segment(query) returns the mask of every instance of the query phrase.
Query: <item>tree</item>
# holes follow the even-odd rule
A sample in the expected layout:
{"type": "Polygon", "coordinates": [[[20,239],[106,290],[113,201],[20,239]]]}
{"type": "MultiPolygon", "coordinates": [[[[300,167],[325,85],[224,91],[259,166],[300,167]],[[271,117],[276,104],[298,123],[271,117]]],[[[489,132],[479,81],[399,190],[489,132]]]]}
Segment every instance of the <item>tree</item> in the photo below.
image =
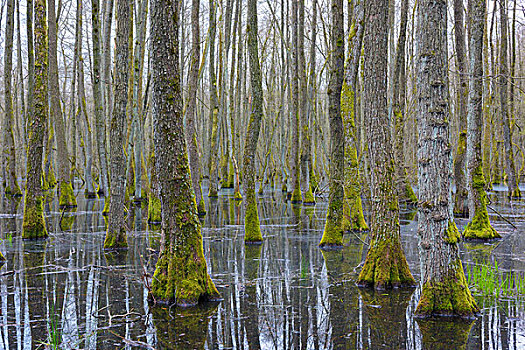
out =
{"type": "Polygon", "coordinates": [[[345,197],[343,207],[343,231],[349,231],[351,230],[362,231],[369,229],[364,218],[361,197],[361,180],[357,150],[356,104],[358,75],[365,24],[364,19],[364,6],[363,1],[359,1],[353,5],[354,10],[350,27],[349,40],[348,57],[345,69],[345,80],[342,88],[341,107],[345,137],[345,152],[344,189],[345,197]]]}
{"type": "Polygon", "coordinates": [[[499,82],[500,100],[501,106],[500,110],[503,124],[503,140],[505,151],[508,193],[509,197],[521,197],[521,193],[518,185],[515,166],[512,138],[512,132],[511,128],[512,124],[508,108],[508,81],[509,77],[507,43],[508,39],[507,30],[508,24],[506,4],[506,0],[500,0],[500,27],[501,31],[500,50],[500,58],[499,63],[500,67],[499,82]]]}
{"type": "Polygon", "coordinates": [[[4,56],[4,90],[5,100],[4,135],[4,148],[2,158],[7,166],[6,173],[6,183],[5,194],[13,196],[21,196],[21,191],[17,181],[16,166],[16,155],[13,131],[13,124],[14,118],[12,96],[12,64],[13,48],[14,26],[14,0],[7,0],[6,34],[4,56]]]}
{"type": "Polygon", "coordinates": [[[344,76],[344,34],[343,11],[343,4],[342,0],[332,0],[331,5],[332,25],[330,39],[331,50],[330,53],[330,78],[328,91],[329,101],[329,109],[328,114],[330,125],[330,148],[331,154],[330,169],[329,200],[327,216],[322,238],[319,244],[320,247],[342,246],[343,230],[342,224],[343,216],[344,186],[343,187],[344,168],[344,137],[343,122],[341,114],[341,92],[344,76]]]}
{"type": "Polygon", "coordinates": [[[447,0],[423,0],[418,3],[417,14],[418,25],[416,35],[418,39],[416,56],[417,74],[416,84],[418,105],[418,178],[419,194],[418,217],[418,235],[422,274],[421,278],[422,292],[416,312],[420,316],[446,315],[453,316],[470,316],[479,310],[468,288],[459,254],[458,244],[460,236],[452,215],[453,209],[451,199],[451,149],[449,141],[449,124],[447,44],[446,30],[447,20],[447,0]]]}
{"type": "Polygon", "coordinates": [[[459,130],[458,143],[456,152],[456,156],[454,160],[454,174],[456,186],[454,213],[465,217],[468,213],[467,197],[468,199],[466,175],[466,152],[467,130],[467,108],[466,106],[468,94],[468,84],[465,51],[466,53],[465,42],[465,33],[463,21],[463,0],[454,0],[454,26],[456,57],[457,71],[459,76],[458,105],[456,109],[459,123],[459,130]]]}
{"type": "Polygon", "coordinates": [[[122,0],[118,2],[117,9],[116,62],[115,97],[110,127],[110,161],[111,179],[110,184],[111,188],[107,231],[104,246],[105,249],[109,249],[128,248],[126,233],[124,225],[125,219],[124,203],[125,193],[125,184],[126,158],[124,154],[124,135],[126,120],[126,112],[128,97],[129,55],[130,5],[129,0],[122,0]]]}
{"type": "Polygon", "coordinates": [[[56,133],[57,149],[58,175],[58,184],[59,206],[64,208],[77,206],[76,198],[74,195],[71,180],[71,176],[69,160],[69,153],[67,147],[65,125],[62,110],[60,95],[58,71],[57,50],[57,20],[55,12],[55,0],[48,0],[49,28],[49,86],[50,92],[49,96],[50,102],[50,111],[54,116],[56,133]]]}
{"type": "Polygon", "coordinates": [[[258,31],[257,6],[257,0],[248,0],[247,16],[248,20],[247,27],[247,48],[249,57],[250,73],[250,79],[252,90],[252,109],[246,134],[245,145],[243,159],[243,181],[245,204],[245,243],[258,243],[262,242],[262,238],[256,200],[255,187],[255,166],[257,146],[263,114],[263,96],[261,72],[259,60],[257,35],[258,31]]]}
{"type": "Polygon", "coordinates": [[[30,109],[31,111],[29,123],[29,135],[27,155],[27,167],[22,238],[27,239],[31,239],[46,238],[48,235],[43,214],[43,203],[44,199],[42,189],[42,179],[43,173],[42,165],[44,134],[47,126],[48,110],[48,46],[46,12],[46,0],[36,0],[34,4],[34,30],[35,64],[34,68],[35,78],[31,100],[33,104],[30,109]]]}
{"type": "Polygon", "coordinates": [[[409,269],[400,241],[399,210],[398,198],[395,183],[395,164],[392,149],[392,142],[387,107],[386,86],[388,48],[387,46],[388,34],[386,30],[388,19],[388,1],[382,0],[367,1],[365,13],[367,19],[364,42],[364,82],[363,95],[368,97],[364,100],[364,114],[370,163],[371,214],[370,233],[370,245],[364,265],[358,278],[358,285],[373,287],[380,289],[396,287],[413,286],[415,281],[409,269]]]}
{"type": "Polygon", "coordinates": [[[207,271],[207,265],[204,256],[200,222],[198,218],[195,197],[192,187],[186,144],[184,134],[179,132],[183,125],[182,100],[179,67],[179,49],[178,28],[179,20],[176,2],[172,0],[153,0],[152,4],[151,31],[151,49],[153,114],[156,167],[159,182],[162,217],[162,245],[153,280],[150,298],[156,301],[174,303],[180,306],[194,305],[203,300],[213,300],[221,298],[207,271]]]}

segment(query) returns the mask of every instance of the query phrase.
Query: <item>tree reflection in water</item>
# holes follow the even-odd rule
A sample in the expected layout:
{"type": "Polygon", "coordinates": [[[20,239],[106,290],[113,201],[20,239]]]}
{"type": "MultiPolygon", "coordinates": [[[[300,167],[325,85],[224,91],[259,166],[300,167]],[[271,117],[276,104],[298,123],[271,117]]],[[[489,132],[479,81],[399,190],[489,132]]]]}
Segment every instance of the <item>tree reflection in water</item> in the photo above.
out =
{"type": "MultiPolygon", "coordinates": [[[[473,322],[416,320],[412,316],[418,299],[418,290],[378,292],[358,289],[355,285],[360,262],[366,253],[366,235],[349,233],[345,235],[345,248],[334,251],[322,251],[317,247],[324,225],[326,205],[322,200],[314,207],[292,206],[284,201],[280,193],[265,192],[258,200],[264,241],[261,246],[244,246],[242,205],[232,199],[233,193],[224,191],[229,195],[210,202],[208,214],[203,220],[204,248],[210,272],[224,299],[221,303],[187,310],[148,305],[143,274],[153,272],[160,239],[158,228],[149,229],[140,207],[131,207],[126,221],[129,231],[129,251],[113,256],[104,254],[102,248],[105,232],[102,214],[103,200],[86,200],[80,195],[78,211],[63,213],[54,201],[46,204],[46,217],[51,235],[49,240],[34,242],[20,240],[21,209],[16,202],[0,199],[0,248],[8,260],[0,270],[0,349],[31,349],[48,343],[54,333],[62,348],[105,349],[123,348],[212,349],[436,349],[447,348],[468,349],[519,349],[525,347],[525,307],[523,298],[509,297],[501,299],[476,296],[483,314],[473,322]]],[[[513,218],[519,230],[513,230],[509,223],[491,217],[495,226],[506,238],[489,246],[464,245],[462,256],[466,263],[497,261],[501,271],[525,271],[525,219],[516,214],[524,211],[525,203],[492,200],[498,212],[513,218]]],[[[402,239],[409,263],[416,276],[419,264],[414,218],[408,210],[402,221],[402,239]]]]}

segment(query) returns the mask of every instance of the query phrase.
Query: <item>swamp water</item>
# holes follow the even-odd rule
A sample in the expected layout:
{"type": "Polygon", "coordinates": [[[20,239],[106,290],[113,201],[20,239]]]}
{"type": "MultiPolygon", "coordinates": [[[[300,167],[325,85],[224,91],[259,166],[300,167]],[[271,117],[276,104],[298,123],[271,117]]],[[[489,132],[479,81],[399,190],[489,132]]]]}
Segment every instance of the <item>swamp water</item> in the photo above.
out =
{"type": "MultiPolygon", "coordinates": [[[[189,309],[148,306],[145,274],[152,274],[160,241],[159,230],[147,226],[147,209],[132,208],[127,220],[129,250],[116,254],[103,252],[104,235],[103,200],[85,200],[82,194],[78,195],[79,206],[76,212],[60,212],[55,201],[46,204],[46,217],[50,238],[44,241],[25,241],[21,239],[22,207],[0,198],[0,249],[8,260],[0,270],[0,349],[62,348],[67,349],[344,349],[525,349],[525,296],[512,293],[485,296],[475,292],[481,315],[474,320],[416,320],[413,316],[419,293],[417,289],[376,292],[355,287],[360,264],[366,253],[365,235],[346,233],[346,248],[335,251],[322,251],[317,247],[324,226],[327,203],[321,200],[315,207],[294,206],[284,201],[281,192],[271,192],[259,197],[259,210],[264,241],[261,246],[245,246],[243,241],[242,206],[233,200],[233,194],[225,190],[220,198],[209,203],[203,225],[204,247],[210,273],[224,299],[220,302],[189,309]]],[[[489,244],[461,244],[461,252],[465,268],[470,271],[481,264],[497,266],[501,277],[525,273],[525,201],[508,201],[501,187],[490,193],[491,207],[514,224],[516,228],[489,209],[494,226],[504,238],[489,244]]],[[[401,212],[402,243],[412,272],[419,279],[416,211],[401,212]]],[[[467,220],[457,219],[460,230],[467,220]]]]}

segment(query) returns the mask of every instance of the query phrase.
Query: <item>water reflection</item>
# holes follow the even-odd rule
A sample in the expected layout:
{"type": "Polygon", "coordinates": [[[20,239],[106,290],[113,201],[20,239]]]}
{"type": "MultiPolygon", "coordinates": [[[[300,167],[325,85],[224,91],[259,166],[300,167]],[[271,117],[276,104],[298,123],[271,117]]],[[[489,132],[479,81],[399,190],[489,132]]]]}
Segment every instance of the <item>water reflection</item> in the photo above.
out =
{"type": "MultiPolygon", "coordinates": [[[[47,241],[33,242],[21,240],[22,208],[14,201],[0,200],[0,248],[8,260],[0,271],[0,349],[30,349],[55,343],[66,349],[113,349],[117,348],[186,349],[517,349],[525,347],[525,307],[523,298],[507,297],[500,299],[476,296],[482,315],[472,322],[415,320],[413,314],[417,304],[419,290],[380,292],[359,289],[354,285],[367,247],[365,235],[350,233],[346,235],[344,250],[320,251],[317,246],[325,222],[326,202],[319,201],[315,207],[292,206],[284,200],[281,193],[264,192],[259,207],[264,243],[260,246],[245,246],[243,240],[243,220],[242,205],[233,199],[233,192],[228,194],[208,203],[208,214],[203,220],[204,248],[209,270],[224,299],[221,303],[188,310],[148,305],[144,278],[153,272],[160,241],[159,228],[149,228],[141,206],[130,206],[126,221],[129,230],[129,250],[106,255],[102,249],[105,232],[103,200],[78,198],[79,206],[76,211],[60,211],[55,200],[46,204],[46,220],[51,237],[47,241]]],[[[513,223],[518,229],[495,215],[490,218],[505,238],[488,244],[464,244],[462,254],[465,265],[497,262],[501,272],[525,271],[525,226],[524,203],[517,201],[510,202],[500,193],[492,193],[490,197],[494,208],[513,223]]],[[[411,270],[418,276],[419,264],[414,210],[408,209],[401,212],[402,240],[411,270]]],[[[467,221],[460,219],[457,226],[464,226],[467,221]]]]}

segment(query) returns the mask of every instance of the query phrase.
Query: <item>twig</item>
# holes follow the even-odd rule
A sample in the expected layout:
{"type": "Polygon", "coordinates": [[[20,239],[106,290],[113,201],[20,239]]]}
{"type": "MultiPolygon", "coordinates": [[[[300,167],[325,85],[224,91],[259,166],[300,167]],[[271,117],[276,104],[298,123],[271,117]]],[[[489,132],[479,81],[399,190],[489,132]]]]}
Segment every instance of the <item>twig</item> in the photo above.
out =
{"type": "Polygon", "coordinates": [[[487,207],[493,211],[495,213],[502,219],[508,223],[513,227],[516,229],[517,229],[517,226],[513,224],[513,223],[503,216],[498,212],[490,206],[488,204],[487,207]]]}

